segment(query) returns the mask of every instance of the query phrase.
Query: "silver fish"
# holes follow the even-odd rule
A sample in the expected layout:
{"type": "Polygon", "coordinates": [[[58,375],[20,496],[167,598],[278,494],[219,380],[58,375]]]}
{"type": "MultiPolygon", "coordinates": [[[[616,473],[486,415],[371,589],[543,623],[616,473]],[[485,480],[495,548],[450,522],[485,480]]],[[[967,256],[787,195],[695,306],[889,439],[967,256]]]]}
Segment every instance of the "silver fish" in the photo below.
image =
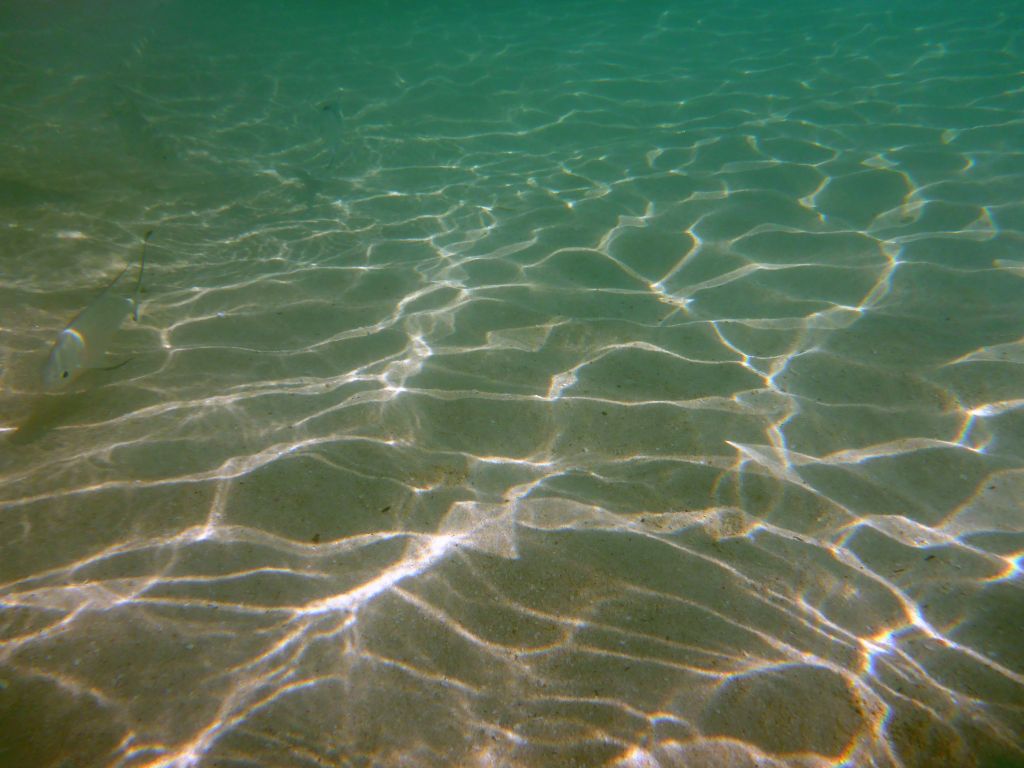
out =
{"type": "Polygon", "coordinates": [[[78,314],[58,335],[42,373],[44,389],[48,391],[60,390],[70,385],[88,368],[101,368],[111,340],[129,312],[137,322],[142,278],[145,264],[146,246],[152,233],[151,229],[145,233],[139,269],[139,274],[133,298],[118,295],[112,291],[129,267],[125,267],[96,299],[78,314]]]}

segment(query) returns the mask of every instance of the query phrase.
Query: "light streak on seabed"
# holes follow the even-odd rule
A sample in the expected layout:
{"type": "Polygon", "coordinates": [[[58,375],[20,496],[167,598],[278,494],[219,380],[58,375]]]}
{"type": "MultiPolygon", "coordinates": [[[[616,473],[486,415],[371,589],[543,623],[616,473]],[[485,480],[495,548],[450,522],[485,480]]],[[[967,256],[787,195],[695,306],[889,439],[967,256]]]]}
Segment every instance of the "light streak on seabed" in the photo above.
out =
{"type": "Polygon", "coordinates": [[[291,615],[287,622],[291,626],[286,635],[261,655],[229,671],[240,681],[224,699],[213,722],[187,743],[168,754],[166,746],[155,744],[132,745],[133,737],[126,739],[122,764],[147,753],[160,752],[164,754],[144,764],[145,768],[190,768],[203,759],[221,735],[267,706],[294,692],[323,682],[321,678],[293,680],[293,664],[312,641],[325,637],[334,637],[357,632],[359,611],[382,595],[398,591],[398,586],[403,580],[423,574],[443,560],[469,538],[466,534],[433,534],[415,537],[410,543],[411,552],[401,561],[354,589],[292,609],[268,608],[267,613],[291,615]],[[326,630],[319,629],[314,620],[329,616],[340,617],[341,623],[326,630]]]}
{"type": "MultiPolygon", "coordinates": [[[[343,642],[347,652],[356,652],[359,612],[379,597],[389,593],[398,594],[425,610],[430,608],[398,586],[402,581],[426,573],[463,545],[473,548],[476,528],[470,525],[458,533],[423,534],[381,533],[384,539],[407,535],[410,539],[405,557],[375,577],[348,591],[295,608],[270,608],[262,611],[270,615],[285,614],[286,635],[259,656],[227,671],[237,683],[221,704],[214,721],[188,742],[167,755],[168,748],[159,744],[134,744],[131,736],[124,741],[122,764],[149,753],[160,752],[160,756],[146,763],[146,768],[187,768],[198,764],[222,735],[269,705],[292,693],[322,683],[321,678],[294,680],[294,664],[312,642],[327,637],[343,642]],[[340,619],[340,623],[324,628],[322,619],[340,619]]],[[[193,541],[213,535],[222,528],[208,525],[176,539],[193,541]]],[[[444,685],[473,691],[458,681],[445,678],[444,685]]],[[[79,612],[75,611],[61,625],[71,622],[79,612]]],[[[360,649],[357,654],[362,658],[371,657],[360,649]]],[[[491,457],[490,461],[505,462],[501,457],[491,457]]],[[[482,640],[473,636],[474,643],[483,644],[482,640]]],[[[487,527],[488,520],[484,520],[479,526],[487,527]]],[[[241,578],[253,572],[234,575],[241,578]]],[[[131,602],[131,597],[118,602],[131,602]]],[[[445,621],[450,628],[455,622],[445,621]]]]}

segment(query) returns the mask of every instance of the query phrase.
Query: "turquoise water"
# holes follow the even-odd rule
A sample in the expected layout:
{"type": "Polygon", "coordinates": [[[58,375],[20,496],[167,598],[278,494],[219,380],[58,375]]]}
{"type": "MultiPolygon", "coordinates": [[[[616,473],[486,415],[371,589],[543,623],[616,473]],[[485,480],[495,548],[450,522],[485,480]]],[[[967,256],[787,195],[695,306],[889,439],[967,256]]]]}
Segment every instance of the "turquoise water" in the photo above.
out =
{"type": "Polygon", "coordinates": [[[663,2],[364,3],[15,2],[0,12],[0,766],[204,766],[1024,766],[1024,516],[1024,8],[1019,4],[663,2]],[[89,370],[63,392],[41,393],[40,371],[57,334],[128,264],[113,293],[130,298],[146,231],[151,230],[138,323],[128,317],[109,343],[106,370],[89,370]]]}

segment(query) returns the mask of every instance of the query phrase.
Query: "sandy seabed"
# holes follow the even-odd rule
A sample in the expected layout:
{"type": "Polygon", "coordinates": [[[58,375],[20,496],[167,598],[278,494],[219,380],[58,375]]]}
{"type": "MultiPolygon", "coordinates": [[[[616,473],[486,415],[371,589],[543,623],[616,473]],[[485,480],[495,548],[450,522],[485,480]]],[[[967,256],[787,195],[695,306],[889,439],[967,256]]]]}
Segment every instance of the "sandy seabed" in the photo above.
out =
{"type": "Polygon", "coordinates": [[[1021,8],[991,3],[984,17],[958,6],[807,4],[771,11],[750,3],[477,3],[411,10],[405,3],[271,10],[263,3],[142,2],[127,7],[15,2],[0,11],[0,766],[143,768],[201,766],[766,766],[1024,766],[1024,591],[1021,576],[1024,482],[1024,173],[1021,8]],[[152,228],[139,321],[127,320],[108,350],[113,369],[86,372],[68,391],[42,395],[38,372],[56,335],[138,253],[152,228]]]}

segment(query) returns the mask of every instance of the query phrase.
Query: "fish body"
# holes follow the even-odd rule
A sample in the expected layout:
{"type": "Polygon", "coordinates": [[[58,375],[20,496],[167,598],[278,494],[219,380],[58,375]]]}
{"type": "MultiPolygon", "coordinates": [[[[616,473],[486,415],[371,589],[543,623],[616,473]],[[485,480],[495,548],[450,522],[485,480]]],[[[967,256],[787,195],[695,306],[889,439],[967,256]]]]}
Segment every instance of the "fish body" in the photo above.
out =
{"type": "Polygon", "coordinates": [[[329,101],[320,105],[319,111],[322,118],[320,129],[322,139],[328,148],[328,159],[326,169],[331,169],[337,161],[341,142],[344,120],[340,105],[335,102],[329,101]]]}
{"type": "Polygon", "coordinates": [[[133,301],[106,291],[79,314],[58,336],[43,371],[44,389],[51,391],[68,386],[87,369],[100,367],[115,332],[119,329],[125,318],[132,311],[133,301]]]}
{"type": "Polygon", "coordinates": [[[77,315],[58,335],[43,370],[43,388],[49,392],[66,388],[88,369],[101,367],[113,337],[129,313],[138,319],[138,305],[145,260],[145,246],[152,232],[146,232],[140,266],[139,276],[134,296],[130,299],[114,292],[114,288],[128,269],[123,269],[97,298],[77,315]]]}

